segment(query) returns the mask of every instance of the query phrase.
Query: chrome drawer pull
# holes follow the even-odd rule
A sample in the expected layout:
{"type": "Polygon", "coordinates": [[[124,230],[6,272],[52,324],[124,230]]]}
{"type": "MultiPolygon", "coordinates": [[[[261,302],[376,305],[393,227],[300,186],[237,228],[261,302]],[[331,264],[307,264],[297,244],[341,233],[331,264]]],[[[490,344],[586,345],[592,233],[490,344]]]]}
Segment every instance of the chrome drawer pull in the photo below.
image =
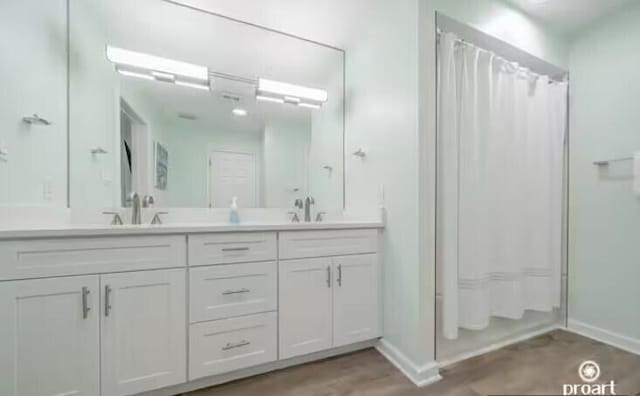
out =
{"type": "Polygon", "coordinates": [[[105,299],[104,314],[107,318],[110,314],[112,306],[111,305],[111,297],[112,289],[109,285],[105,285],[105,299]]]}
{"type": "Polygon", "coordinates": [[[326,280],[327,288],[331,288],[331,266],[327,266],[326,269],[326,280]]]}
{"type": "Polygon", "coordinates": [[[222,250],[223,252],[234,251],[248,251],[249,249],[249,247],[238,247],[234,248],[223,248],[222,250]]]}
{"type": "Polygon", "coordinates": [[[222,293],[224,295],[229,295],[246,293],[250,292],[250,289],[242,288],[243,289],[231,290],[227,290],[222,293]]]}
{"type": "Polygon", "coordinates": [[[342,287],[342,266],[340,263],[337,268],[338,268],[338,273],[337,282],[339,287],[342,287]]]}
{"type": "Polygon", "coordinates": [[[88,318],[88,314],[91,309],[88,305],[88,296],[90,293],[90,291],[88,287],[82,287],[82,309],[83,319],[87,319],[88,318]]]}
{"type": "Polygon", "coordinates": [[[228,343],[221,349],[224,351],[232,349],[241,347],[246,346],[252,344],[248,341],[244,340],[241,341],[236,343],[228,343]]]}

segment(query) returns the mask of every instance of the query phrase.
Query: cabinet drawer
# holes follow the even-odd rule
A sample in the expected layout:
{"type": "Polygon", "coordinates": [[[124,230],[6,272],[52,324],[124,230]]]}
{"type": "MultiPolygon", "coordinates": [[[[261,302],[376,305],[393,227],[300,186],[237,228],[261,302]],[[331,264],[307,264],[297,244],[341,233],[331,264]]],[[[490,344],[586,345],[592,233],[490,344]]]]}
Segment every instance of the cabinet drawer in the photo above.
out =
{"type": "Polygon", "coordinates": [[[259,262],[251,263],[233,264],[194,268],[190,269],[190,322],[199,322],[269,311],[277,310],[277,262],[259,262]]]}
{"type": "Polygon", "coordinates": [[[342,230],[320,231],[304,231],[284,232],[280,233],[279,242],[279,251],[281,259],[306,258],[315,257],[332,256],[367,253],[373,253],[377,252],[378,236],[377,230],[373,229],[367,230],[342,230]]]}
{"type": "Polygon", "coordinates": [[[0,280],[33,278],[57,276],[114,272],[180,267],[186,265],[186,241],[184,236],[139,236],[133,237],[71,238],[6,241],[0,242],[0,280]]]}
{"type": "Polygon", "coordinates": [[[220,374],[277,360],[277,313],[265,313],[254,315],[195,324],[190,326],[190,351],[189,380],[220,374]]]}
{"type": "Polygon", "coordinates": [[[193,235],[189,236],[189,265],[194,266],[235,263],[242,262],[264,261],[275,260],[277,255],[276,237],[276,233],[231,233],[229,234],[213,234],[193,235]]]}

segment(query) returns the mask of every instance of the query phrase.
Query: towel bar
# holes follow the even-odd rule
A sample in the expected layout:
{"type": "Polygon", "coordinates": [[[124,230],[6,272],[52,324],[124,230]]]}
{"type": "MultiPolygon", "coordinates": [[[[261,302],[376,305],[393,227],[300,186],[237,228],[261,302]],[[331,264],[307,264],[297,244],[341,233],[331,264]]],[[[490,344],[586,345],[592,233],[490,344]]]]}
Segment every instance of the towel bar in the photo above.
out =
{"type": "Polygon", "coordinates": [[[612,162],[630,161],[634,159],[633,157],[623,157],[621,158],[617,158],[613,159],[605,160],[594,161],[593,163],[594,165],[599,166],[607,165],[612,162]]]}

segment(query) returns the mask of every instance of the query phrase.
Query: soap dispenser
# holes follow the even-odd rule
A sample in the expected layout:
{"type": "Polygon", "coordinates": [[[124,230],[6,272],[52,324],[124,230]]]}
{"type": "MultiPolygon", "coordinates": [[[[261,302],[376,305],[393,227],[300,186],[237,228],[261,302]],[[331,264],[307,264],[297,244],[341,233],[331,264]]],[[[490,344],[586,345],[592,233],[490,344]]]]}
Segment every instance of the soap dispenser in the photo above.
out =
{"type": "Polygon", "coordinates": [[[235,195],[232,199],[230,210],[229,223],[234,224],[238,224],[239,222],[239,218],[237,201],[237,197],[235,195]]]}

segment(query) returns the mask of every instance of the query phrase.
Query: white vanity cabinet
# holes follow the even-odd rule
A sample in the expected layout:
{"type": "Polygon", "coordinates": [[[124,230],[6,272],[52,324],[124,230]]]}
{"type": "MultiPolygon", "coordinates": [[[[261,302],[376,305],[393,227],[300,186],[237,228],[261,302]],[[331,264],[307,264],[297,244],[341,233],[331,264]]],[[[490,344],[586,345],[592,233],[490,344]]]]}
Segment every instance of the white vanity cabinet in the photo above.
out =
{"type": "Polygon", "coordinates": [[[226,373],[278,360],[277,341],[278,282],[277,277],[277,234],[273,232],[248,232],[244,233],[206,234],[189,236],[190,295],[189,360],[189,380],[226,373]]]}
{"type": "Polygon", "coordinates": [[[258,314],[235,317],[195,324],[190,326],[190,360],[189,379],[192,380],[230,372],[276,361],[278,357],[277,344],[277,312],[267,312],[258,314]]]}
{"type": "Polygon", "coordinates": [[[186,274],[184,269],[165,270],[110,274],[101,276],[101,360],[102,396],[130,395],[181,383],[186,381],[186,329],[185,280],[186,274]]]}
{"type": "Polygon", "coordinates": [[[280,233],[280,257],[308,257],[317,254],[336,254],[336,256],[279,260],[279,341],[280,359],[288,358],[376,338],[381,335],[380,265],[377,253],[377,232],[373,230],[359,230],[346,233],[342,231],[317,231],[293,233],[280,233]]]}
{"type": "Polygon", "coordinates": [[[179,234],[152,234],[21,238],[0,240],[0,396],[60,395],[119,396],[140,394],[159,395],[175,394],[371,345],[381,334],[379,232],[378,228],[268,231],[202,232],[179,234]]]}
{"type": "Polygon", "coordinates": [[[281,359],[324,350],[332,347],[332,258],[314,258],[312,259],[290,260],[280,262],[279,271],[279,299],[280,303],[279,316],[279,347],[281,359]]]}
{"type": "Polygon", "coordinates": [[[194,323],[256,313],[273,311],[277,311],[277,263],[274,261],[209,266],[205,267],[190,268],[190,322],[194,323]]]}
{"type": "Polygon", "coordinates": [[[0,323],[0,396],[42,395],[94,395],[111,396],[130,395],[186,382],[186,238],[181,236],[139,237],[38,239],[0,242],[0,323]],[[38,277],[55,276],[39,279],[13,280],[18,276],[38,277]]]}
{"type": "Polygon", "coordinates": [[[0,395],[6,396],[31,395],[99,395],[99,327],[98,290],[99,276],[79,276],[59,278],[4,282],[0,283],[0,395]]]}
{"type": "Polygon", "coordinates": [[[333,346],[338,347],[361,341],[375,338],[381,336],[381,305],[380,268],[378,254],[357,255],[337,257],[333,258],[333,271],[335,278],[333,285],[333,346]]]}

